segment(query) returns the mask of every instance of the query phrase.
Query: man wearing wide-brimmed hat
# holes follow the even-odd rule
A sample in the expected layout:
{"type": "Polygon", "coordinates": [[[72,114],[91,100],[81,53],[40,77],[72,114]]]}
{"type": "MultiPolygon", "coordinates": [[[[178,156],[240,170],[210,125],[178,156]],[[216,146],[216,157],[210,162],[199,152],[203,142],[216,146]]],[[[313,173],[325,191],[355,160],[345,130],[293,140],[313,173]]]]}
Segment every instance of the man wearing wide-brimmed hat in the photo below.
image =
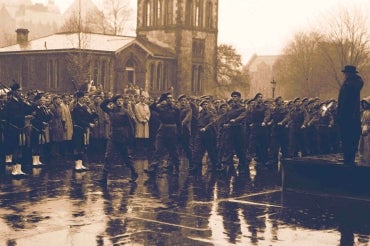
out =
{"type": "Polygon", "coordinates": [[[359,76],[355,66],[350,65],[346,65],[342,71],[345,77],[344,81],[340,89],[338,97],[338,105],[337,116],[338,124],[340,132],[342,147],[343,154],[344,164],[349,165],[355,165],[355,158],[361,133],[360,99],[360,92],[362,88],[364,83],[361,77],[359,76]]]}

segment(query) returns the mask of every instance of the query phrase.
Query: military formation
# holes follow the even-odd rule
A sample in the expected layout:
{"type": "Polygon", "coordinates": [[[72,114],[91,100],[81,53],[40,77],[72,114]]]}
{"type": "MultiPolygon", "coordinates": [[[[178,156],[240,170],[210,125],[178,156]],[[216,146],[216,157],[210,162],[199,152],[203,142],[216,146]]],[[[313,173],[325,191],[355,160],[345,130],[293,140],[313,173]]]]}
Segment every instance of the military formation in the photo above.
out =
{"type": "Polygon", "coordinates": [[[24,95],[18,83],[14,83],[2,97],[1,104],[1,163],[12,167],[11,174],[15,177],[22,177],[28,175],[22,171],[22,165],[32,164],[32,168],[40,168],[54,156],[73,159],[74,163],[73,169],[77,172],[89,171],[85,159],[90,154],[99,154],[104,157],[104,170],[100,182],[107,183],[110,170],[117,154],[131,171],[130,181],[134,182],[139,177],[133,163],[133,158],[147,158],[149,163],[148,168],[143,171],[151,178],[161,172],[168,172],[173,175],[178,175],[181,156],[188,160],[188,170],[190,175],[201,175],[203,165],[206,159],[212,171],[234,175],[248,174],[250,161],[255,160],[258,168],[277,168],[280,159],[303,156],[336,153],[341,152],[341,144],[338,127],[336,121],[337,103],[335,99],[323,101],[318,98],[296,98],[292,100],[285,100],[281,97],[266,99],[261,93],[257,93],[253,99],[243,99],[240,92],[234,90],[228,99],[215,98],[209,94],[197,97],[183,94],[175,98],[171,92],[164,93],[156,99],[149,97],[147,93],[140,90],[132,90],[125,94],[113,95],[99,91],[89,92],[79,91],[71,95],[65,94],[61,95],[37,91],[29,92],[24,95]]]}

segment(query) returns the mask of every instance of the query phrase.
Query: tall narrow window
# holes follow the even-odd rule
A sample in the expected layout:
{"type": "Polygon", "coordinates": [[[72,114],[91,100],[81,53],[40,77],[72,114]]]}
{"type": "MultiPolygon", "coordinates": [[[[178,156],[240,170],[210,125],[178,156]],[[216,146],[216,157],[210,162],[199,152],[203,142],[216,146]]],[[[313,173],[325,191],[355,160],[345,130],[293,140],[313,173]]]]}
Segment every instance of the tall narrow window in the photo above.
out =
{"type": "Polygon", "coordinates": [[[165,9],[166,12],[165,17],[165,24],[168,25],[172,25],[173,23],[173,18],[174,5],[173,1],[175,0],[166,0],[165,9]]]}
{"type": "MultiPolygon", "coordinates": [[[[101,66],[100,79],[99,84],[103,89],[104,87],[104,86],[106,83],[106,73],[107,67],[107,63],[105,60],[101,62],[101,66]]],[[[96,85],[98,85],[97,83],[96,85]]]]}
{"type": "Polygon", "coordinates": [[[169,83],[168,64],[164,64],[163,73],[163,87],[165,90],[169,88],[170,87],[169,83]]]}
{"type": "Polygon", "coordinates": [[[201,66],[199,66],[198,71],[197,86],[197,92],[201,92],[202,90],[202,85],[203,87],[202,83],[203,79],[202,80],[203,76],[203,67],[201,66]]]}
{"type": "Polygon", "coordinates": [[[191,88],[192,92],[196,93],[195,92],[197,91],[196,86],[197,88],[197,84],[196,80],[198,76],[197,75],[197,66],[193,65],[192,68],[191,83],[191,88]]]}
{"type": "Polygon", "coordinates": [[[194,22],[196,27],[200,27],[204,26],[202,25],[203,19],[202,21],[203,17],[203,9],[202,4],[203,4],[201,0],[199,0],[196,2],[195,13],[195,18],[194,22]]]}
{"type": "Polygon", "coordinates": [[[206,15],[205,19],[206,23],[205,22],[206,28],[212,28],[213,25],[212,20],[212,9],[213,7],[211,2],[207,2],[206,9],[206,15]]]}
{"type": "Polygon", "coordinates": [[[54,81],[54,86],[55,88],[59,88],[60,84],[59,85],[60,81],[59,82],[60,74],[60,62],[59,60],[55,60],[55,66],[54,81]]]}
{"type": "Polygon", "coordinates": [[[49,60],[47,64],[47,69],[48,73],[47,77],[48,85],[49,88],[53,88],[54,80],[54,67],[53,60],[49,60]]]}
{"type": "Polygon", "coordinates": [[[150,72],[149,79],[151,87],[152,90],[156,90],[157,88],[156,89],[155,76],[155,65],[152,63],[150,66],[150,72]]]}
{"type": "Polygon", "coordinates": [[[162,0],[157,0],[157,4],[156,19],[156,25],[158,26],[162,25],[162,0]]]}
{"type": "Polygon", "coordinates": [[[144,14],[143,21],[143,25],[147,27],[151,26],[151,7],[150,0],[146,0],[144,7],[144,14]]]}
{"type": "Polygon", "coordinates": [[[127,82],[130,84],[135,84],[135,70],[134,63],[131,59],[127,61],[125,66],[127,82]]]}
{"type": "Polygon", "coordinates": [[[157,81],[156,85],[157,85],[158,90],[162,90],[163,88],[162,73],[162,65],[160,62],[157,66],[157,78],[156,76],[157,81]]]}
{"type": "Polygon", "coordinates": [[[185,16],[186,14],[185,19],[185,25],[189,27],[193,26],[194,16],[194,7],[193,2],[192,0],[188,0],[187,2],[185,16]]]}
{"type": "Polygon", "coordinates": [[[97,82],[98,84],[99,72],[99,61],[97,60],[96,59],[93,63],[94,67],[93,68],[93,74],[92,79],[94,82],[94,84],[95,86],[97,82]]]}

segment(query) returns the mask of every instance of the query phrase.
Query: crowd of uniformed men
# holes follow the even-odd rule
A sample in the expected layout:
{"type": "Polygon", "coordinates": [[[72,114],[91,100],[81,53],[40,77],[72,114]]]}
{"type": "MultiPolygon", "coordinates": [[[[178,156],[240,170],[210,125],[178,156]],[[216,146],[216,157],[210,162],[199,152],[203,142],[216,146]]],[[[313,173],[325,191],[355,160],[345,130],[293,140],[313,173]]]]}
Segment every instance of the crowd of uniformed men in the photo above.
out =
{"type": "Polygon", "coordinates": [[[148,158],[149,166],[144,170],[148,176],[153,176],[159,171],[165,170],[178,176],[181,154],[188,159],[190,174],[197,175],[201,173],[204,155],[208,153],[212,171],[221,172],[230,171],[241,174],[249,172],[249,164],[252,159],[256,160],[258,167],[277,167],[279,158],[334,153],[340,152],[340,139],[336,119],[337,100],[320,101],[320,98],[296,98],[292,100],[285,100],[281,97],[266,100],[261,93],[257,93],[254,98],[243,100],[241,92],[233,91],[228,99],[215,98],[209,95],[194,97],[190,95],[180,95],[175,99],[171,93],[164,93],[157,99],[148,97],[147,93],[142,93],[138,90],[124,94],[109,96],[101,92],[86,93],[79,91],[72,95],[65,94],[61,95],[36,91],[22,94],[19,84],[14,83],[6,94],[2,96],[0,116],[1,122],[0,129],[1,133],[0,144],[2,166],[12,165],[12,175],[18,177],[25,174],[22,170],[22,165],[31,162],[33,168],[41,167],[49,155],[58,156],[69,155],[74,161],[74,169],[79,172],[88,170],[83,160],[91,153],[105,153],[104,173],[101,182],[106,182],[113,161],[113,154],[120,154],[123,161],[131,170],[131,180],[135,181],[138,176],[133,164],[133,157],[138,156],[148,158]],[[234,171],[234,159],[236,155],[239,161],[234,171]],[[163,160],[168,160],[164,166],[163,160]]]}

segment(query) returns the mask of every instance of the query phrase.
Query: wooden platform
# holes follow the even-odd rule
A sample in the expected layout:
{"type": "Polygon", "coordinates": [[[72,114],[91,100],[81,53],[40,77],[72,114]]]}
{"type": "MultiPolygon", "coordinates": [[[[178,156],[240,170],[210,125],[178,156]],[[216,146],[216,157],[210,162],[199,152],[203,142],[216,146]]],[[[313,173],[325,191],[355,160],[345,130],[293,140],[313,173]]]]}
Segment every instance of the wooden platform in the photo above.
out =
{"type": "Polygon", "coordinates": [[[282,186],[284,191],[288,190],[303,191],[311,193],[330,194],[340,196],[370,198],[370,166],[361,166],[360,161],[358,166],[345,166],[341,160],[341,155],[337,155],[332,155],[314,156],[288,159],[281,160],[282,180],[282,186]]]}

